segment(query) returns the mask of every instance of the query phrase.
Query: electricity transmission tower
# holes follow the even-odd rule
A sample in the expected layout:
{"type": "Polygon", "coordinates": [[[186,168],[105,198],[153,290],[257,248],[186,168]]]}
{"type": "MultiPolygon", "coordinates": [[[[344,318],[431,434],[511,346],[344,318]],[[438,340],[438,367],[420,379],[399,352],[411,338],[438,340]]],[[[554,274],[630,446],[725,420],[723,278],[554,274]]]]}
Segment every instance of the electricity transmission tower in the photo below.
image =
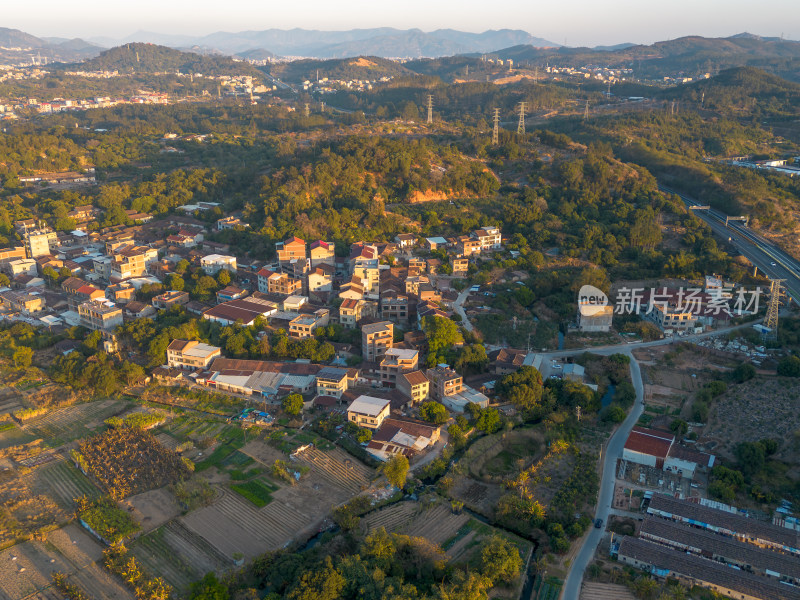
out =
{"type": "Polygon", "coordinates": [[[433,124],[433,95],[428,95],[427,108],[427,124],[433,124]]]}
{"type": "Polygon", "coordinates": [[[770,295],[764,325],[770,330],[765,334],[771,338],[777,337],[777,332],[779,317],[780,300],[783,293],[781,283],[785,281],[784,279],[770,279],[770,295]]]}
{"type": "Polygon", "coordinates": [[[492,145],[497,146],[499,143],[499,135],[500,113],[500,109],[495,107],[494,111],[493,122],[492,145]]]}
{"type": "Polygon", "coordinates": [[[517,134],[526,134],[525,125],[525,118],[526,102],[522,101],[519,105],[519,118],[517,130],[517,134]]]}
{"type": "Polygon", "coordinates": [[[583,120],[588,120],[589,116],[589,102],[587,98],[585,105],[584,111],[583,120]]]}
{"type": "Polygon", "coordinates": [[[310,115],[310,107],[309,103],[305,103],[305,107],[304,112],[305,117],[309,117],[310,115]]]}

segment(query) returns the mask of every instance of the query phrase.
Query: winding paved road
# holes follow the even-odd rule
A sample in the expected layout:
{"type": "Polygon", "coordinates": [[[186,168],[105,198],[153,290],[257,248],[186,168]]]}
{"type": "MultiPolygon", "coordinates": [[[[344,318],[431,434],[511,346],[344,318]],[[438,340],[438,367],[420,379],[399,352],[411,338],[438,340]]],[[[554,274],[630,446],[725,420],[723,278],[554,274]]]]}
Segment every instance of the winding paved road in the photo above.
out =
{"type": "MultiPolygon", "coordinates": [[[[629,349],[624,353],[630,357],[631,378],[636,392],[636,401],[628,416],[608,441],[603,451],[603,469],[595,519],[602,519],[604,526],[600,529],[592,527],[585,539],[581,548],[572,563],[563,587],[561,598],[565,600],[578,600],[585,569],[593,558],[596,549],[603,536],[611,507],[616,476],[616,460],[621,457],[624,445],[631,430],[643,412],[643,382],[639,365],[629,349]]],[[[603,354],[614,353],[615,350],[597,352],[603,354]]]]}

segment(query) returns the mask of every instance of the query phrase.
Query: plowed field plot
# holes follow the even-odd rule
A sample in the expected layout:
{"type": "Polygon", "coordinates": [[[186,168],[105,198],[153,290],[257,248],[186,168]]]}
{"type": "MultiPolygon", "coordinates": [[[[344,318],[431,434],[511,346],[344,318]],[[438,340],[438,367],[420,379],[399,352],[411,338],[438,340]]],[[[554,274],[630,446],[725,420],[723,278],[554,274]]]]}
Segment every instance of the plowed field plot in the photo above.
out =
{"type": "Polygon", "coordinates": [[[488,517],[492,517],[494,513],[494,508],[504,492],[503,488],[497,484],[489,484],[476,481],[468,477],[456,476],[454,479],[454,483],[449,493],[452,498],[462,501],[469,508],[488,517]]]}
{"type": "MultiPolygon", "coordinates": [[[[310,472],[296,485],[283,487],[271,493],[272,501],[260,508],[238,494],[225,488],[212,505],[197,510],[179,519],[190,529],[205,539],[228,558],[238,551],[250,558],[267,550],[279,549],[296,539],[304,538],[318,531],[323,520],[333,507],[352,497],[352,484],[341,485],[341,480],[332,476],[325,468],[312,463],[310,472]]],[[[257,452],[248,444],[253,456],[267,457],[272,455],[265,451],[266,445],[256,446],[262,452],[257,452]]]]}
{"type": "Polygon", "coordinates": [[[129,497],[123,503],[123,507],[132,509],[131,514],[135,520],[139,523],[144,531],[149,531],[166,523],[180,514],[181,510],[172,493],[166,488],[160,488],[129,497]]]}
{"type": "Polygon", "coordinates": [[[51,587],[51,576],[55,571],[69,575],[71,580],[92,598],[132,600],[133,596],[119,583],[102,570],[95,562],[102,552],[101,547],[76,525],[49,532],[46,543],[34,541],[22,543],[0,553],[0,599],[16,600],[34,598],[59,599],[63,597],[51,587]]]}
{"type": "Polygon", "coordinates": [[[14,424],[11,425],[13,426],[0,432],[0,451],[12,446],[16,446],[24,444],[36,439],[35,435],[25,430],[14,424]]]}
{"type": "Polygon", "coordinates": [[[400,533],[416,537],[423,537],[436,544],[440,545],[455,536],[458,531],[470,518],[465,513],[454,515],[448,502],[439,501],[434,503],[403,501],[371,513],[364,517],[362,521],[362,527],[367,531],[372,531],[383,527],[389,532],[400,533]]]}
{"type": "Polygon", "coordinates": [[[368,467],[339,448],[324,453],[313,446],[296,455],[298,460],[311,466],[327,482],[353,494],[360,492],[367,488],[371,479],[374,475],[374,470],[368,467]]]}
{"type": "Polygon", "coordinates": [[[6,547],[21,539],[29,539],[37,533],[68,521],[72,515],[70,511],[58,505],[47,488],[37,483],[36,472],[6,479],[0,487],[0,547],[6,547]]]}
{"type": "Polygon", "coordinates": [[[149,572],[162,577],[179,591],[185,591],[191,583],[201,578],[207,572],[224,570],[232,565],[232,561],[221,553],[204,539],[189,529],[180,520],[176,520],[146,535],[142,536],[130,545],[130,550],[149,572]]]}
{"type": "Polygon", "coordinates": [[[47,491],[61,506],[70,510],[75,507],[75,499],[84,496],[94,499],[100,496],[101,492],[98,487],[68,460],[62,459],[37,468],[33,474],[35,488],[47,491]]]}
{"type": "Polygon", "coordinates": [[[123,412],[129,406],[128,402],[117,400],[103,400],[56,409],[39,418],[27,422],[24,426],[26,430],[41,438],[51,447],[57,447],[69,442],[89,435],[99,428],[104,426],[103,422],[106,418],[123,412]]]}

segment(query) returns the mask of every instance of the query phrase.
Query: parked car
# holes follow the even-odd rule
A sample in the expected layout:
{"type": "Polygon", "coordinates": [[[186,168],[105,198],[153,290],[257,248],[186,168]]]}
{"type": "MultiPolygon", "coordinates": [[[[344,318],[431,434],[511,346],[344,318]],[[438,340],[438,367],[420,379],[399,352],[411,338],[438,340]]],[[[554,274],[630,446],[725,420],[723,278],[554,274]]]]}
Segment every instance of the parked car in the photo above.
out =
{"type": "Polygon", "coordinates": [[[595,520],[594,524],[595,528],[596,528],[600,529],[603,525],[603,519],[599,518],[595,520]]]}

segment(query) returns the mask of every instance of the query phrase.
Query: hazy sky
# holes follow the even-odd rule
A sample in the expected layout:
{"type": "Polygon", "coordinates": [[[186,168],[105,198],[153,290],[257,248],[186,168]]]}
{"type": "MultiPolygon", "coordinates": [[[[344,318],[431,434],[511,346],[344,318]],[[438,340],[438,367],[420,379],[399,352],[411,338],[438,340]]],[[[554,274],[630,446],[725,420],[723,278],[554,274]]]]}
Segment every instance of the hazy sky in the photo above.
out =
{"type": "Polygon", "coordinates": [[[229,31],[255,30],[271,28],[344,29],[385,26],[423,29],[451,28],[472,31],[505,28],[524,29],[533,35],[571,46],[628,42],[645,43],[688,35],[726,36],[745,31],[766,36],[784,36],[788,39],[800,40],[800,3],[796,0],[774,0],[767,5],[741,0],[671,0],[657,3],[646,0],[538,0],[448,1],[410,0],[386,2],[361,0],[228,0],[211,2],[207,0],[81,0],[78,4],[56,0],[39,0],[35,3],[11,2],[3,8],[1,25],[41,36],[88,37],[100,36],[123,37],[137,30],[200,35],[222,30],[229,31]]]}

